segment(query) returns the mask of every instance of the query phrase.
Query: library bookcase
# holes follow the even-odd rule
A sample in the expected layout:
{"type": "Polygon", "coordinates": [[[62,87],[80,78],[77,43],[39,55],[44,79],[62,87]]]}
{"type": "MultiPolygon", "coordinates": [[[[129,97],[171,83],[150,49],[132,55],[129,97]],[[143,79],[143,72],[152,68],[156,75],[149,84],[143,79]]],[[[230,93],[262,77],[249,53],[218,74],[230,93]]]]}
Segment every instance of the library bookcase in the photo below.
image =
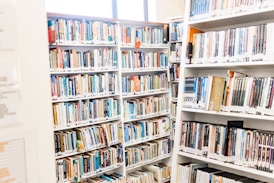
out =
{"type": "Polygon", "coordinates": [[[164,38],[165,24],[118,20],[81,16],[48,13],[49,56],[53,118],[53,125],[56,161],[56,182],[101,182],[105,180],[121,182],[140,182],[142,178],[146,182],[153,182],[155,178],[159,182],[170,182],[170,165],[162,164],[170,160],[172,147],[170,135],[172,131],[170,119],[170,101],[168,45],[164,38]]]}
{"type": "Polygon", "coordinates": [[[196,172],[196,181],[192,179],[186,182],[202,182],[206,177],[202,172],[221,180],[230,179],[251,182],[256,180],[266,182],[274,182],[273,166],[274,150],[274,127],[273,84],[274,72],[273,41],[274,1],[270,0],[262,1],[217,1],[211,0],[203,1],[186,1],[182,45],[182,60],[180,70],[178,101],[175,130],[175,138],[172,165],[172,177],[171,182],[178,182],[191,178],[191,171],[196,172]]]}
{"type": "Polygon", "coordinates": [[[169,46],[169,52],[170,82],[171,102],[171,110],[170,108],[171,113],[172,129],[173,129],[172,138],[172,142],[174,143],[175,130],[176,116],[177,110],[178,94],[180,74],[180,70],[181,66],[180,65],[182,61],[182,51],[181,53],[182,47],[182,43],[184,23],[182,18],[173,18],[168,20],[169,24],[169,42],[168,40],[169,46]]]}

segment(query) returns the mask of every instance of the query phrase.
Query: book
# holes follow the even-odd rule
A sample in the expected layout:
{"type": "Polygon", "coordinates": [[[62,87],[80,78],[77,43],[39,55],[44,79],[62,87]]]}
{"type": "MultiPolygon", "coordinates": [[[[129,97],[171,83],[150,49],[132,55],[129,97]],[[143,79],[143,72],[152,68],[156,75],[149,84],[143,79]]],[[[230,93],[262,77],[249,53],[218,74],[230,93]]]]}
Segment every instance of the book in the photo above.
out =
{"type": "Polygon", "coordinates": [[[190,164],[189,179],[189,183],[196,182],[196,177],[197,171],[199,168],[208,167],[208,164],[206,163],[192,163],[190,164]]]}
{"type": "Polygon", "coordinates": [[[219,170],[214,168],[208,167],[201,167],[203,168],[199,168],[197,169],[196,178],[196,183],[211,182],[213,178],[214,174],[218,173],[219,172],[221,171],[219,170]]]}
{"type": "Polygon", "coordinates": [[[166,23],[163,27],[163,43],[166,44],[169,42],[169,25],[167,24],[166,23]]]}
{"type": "Polygon", "coordinates": [[[223,95],[225,80],[225,78],[220,76],[208,76],[209,80],[208,87],[208,92],[206,105],[207,105],[206,109],[208,110],[215,111],[220,111],[221,107],[221,106],[223,95]]]}
{"type": "Polygon", "coordinates": [[[55,21],[50,19],[47,21],[48,25],[48,42],[50,43],[54,43],[56,40],[56,32],[55,27],[56,29],[55,25],[55,21]]]}
{"type": "Polygon", "coordinates": [[[189,32],[189,36],[187,37],[189,37],[187,49],[187,57],[188,59],[186,61],[187,64],[191,64],[196,62],[197,61],[193,61],[193,54],[197,54],[199,52],[196,49],[196,47],[200,47],[200,45],[199,44],[195,44],[197,43],[196,40],[197,42],[196,36],[197,34],[202,33],[202,31],[193,27],[190,27],[189,32]],[[194,53],[195,52],[197,53],[194,53]]]}
{"type": "Polygon", "coordinates": [[[189,183],[190,181],[190,164],[192,163],[188,162],[186,163],[182,163],[178,164],[177,173],[177,182],[184,183],[189,183]]]}
{"type": "Polygon", "coordinates": [[[169,169],[171,168],[164,164],[157,164],[153,165],[147,165],[141,168],[144,170],[149,171],[153,173],[154,179],[155,181],[160,182],[169,177],[170,177],[170,174],[169,169]]]}
{"type": "Polygon", "coordinates": [[[215,181],[223,182],[230,181],[241,182],[241,180],[246,179],[246,177],[230,173],[226,172],[221,172],[214,174],[212,179],[215,181]]]}

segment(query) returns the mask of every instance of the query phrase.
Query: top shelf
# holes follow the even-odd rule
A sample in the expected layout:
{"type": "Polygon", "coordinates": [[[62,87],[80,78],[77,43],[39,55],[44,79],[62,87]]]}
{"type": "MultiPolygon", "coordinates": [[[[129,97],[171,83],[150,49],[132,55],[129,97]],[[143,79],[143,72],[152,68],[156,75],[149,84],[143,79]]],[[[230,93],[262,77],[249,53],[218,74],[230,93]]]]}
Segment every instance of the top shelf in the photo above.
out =
{"type": "Polygon", "coordinates": [[[266,68],[273,67],[274,65],[274,61],[256,61],[258,62],[253,61],[255,62],[235,62],[217,63],[212,63],[194,64],[185,64],[185,68],[192,69],[210,69],[214,68],[218,69],[233,68],[257,68],[255,69],[262,68],[266,68]]]}
{"type": "Polygon", "coordinates": [[[104,41],[97,41],[99,42],[91,43],[82,43],[74,42],[68,43],[70,42],[66,43],[50,43],[49,46],[50,48],[61,47],[105,47],[103,48],[108,47],[115,47],[118,45],[114,42],[104,41]]]}
{"type": "Polygon", "coordinates": [[[200,15],[204,17],[203,19],[198,17],[197,18],[193,17],[193,21],[190,17],[189,24],[189,26],[195,27],[195,28],[203,30],[216,29],[216,27],[225,27],[233,25],[239,25],[248,24],[256,22],[266,22],[270,20],[274,20],[274,8],[272,7],[270,8],[265,8],[259,9],[253,8],[255,9],[243,12],[242,12],[227,14],[222,15],[213,17],[206,18],[206,17],[208,15],[200,15]]]}

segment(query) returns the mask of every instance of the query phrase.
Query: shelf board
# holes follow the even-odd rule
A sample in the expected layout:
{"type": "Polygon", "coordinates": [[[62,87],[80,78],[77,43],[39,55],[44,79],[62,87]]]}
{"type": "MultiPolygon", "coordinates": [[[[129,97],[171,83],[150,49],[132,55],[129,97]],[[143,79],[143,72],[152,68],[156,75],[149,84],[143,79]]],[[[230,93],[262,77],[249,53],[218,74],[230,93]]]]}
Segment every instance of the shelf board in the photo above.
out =
{"type": "Polygon", "coordinates": [[[82,69],[72,70],[68,71],[70,70],[65,70],[61,69],[58,71],[51,71],[50,74],[53,75],[67,75],[84,74],[101,73],[117,72],[120,70],[116,69],[106,68],[101,69],[103,68],[100,68],[96,69],[92,69],[88,70],[82,69]]]}
{"type": "Polygon", "coordinates": [[[108,146],[106,145],[99,145],[101,146],[96,146],[91,148],[80,151],[72,152],[67,152],[66,154],[66,152],[59,154],[55,154],[55,159],[58,160],[56,159],[61,159],[67,157],[74,156],[80,154],[87,153],[85,152],[93,151],[98,149],[105,148],[108,146]]]}
{"type": "Polygon", "coordinates": [[[181,43],[183,42],[181,39],[179,40],[173,40],[169,42],[170,44],[181,43]]]}
{"type": "Polygon", "coordinates": [[[123,69],[122,74],[126,74],[139,73],[144,73],[159,72],[167,72],[167,69],[169,68],[134,68],[130,69],[123,69]]]}
{"type": "Polygon", "coordinates": [[[235,62],[217,63],[212,63],[194,64],[185,64],[184,67],[188,69],[203,69],[222,68],[256,68],[269,68],[271,65],[273,68],[274,64],[274,61],[259,61],[255,62],[256,61],[252,62],[235,62]]]}
{"type": "Polygon", "coordinates": [[[185,157],[190,158],[197,160],[202,161],[207,163],[216,165],[233,169],[239,171],[245,172],[256,175],[261,176],[268,178],[274,179],[274,174],[258,170],[251,168],[246,167],[237,165],[231,163],[223,162],[216,160],[200,156],[195,155],[188,153],[180,151],[179,150],[178,155],[185,157]]]}
{"type": "Polygon", "coordinates": [[[163,91],[155,91],[149,92],[137,93],[139,92],[132,94],[123,94],[122,98],[124,99],[131,98],[142,97],[154,95],[160,95],[169,93],[170,92],[165,90],[163,91]]]}
{"type": "Polygon", "coordinates": [[[113,19],[117,21],[118,21],[120,25],[124,26],[137,27],[142,27],[146,26],[153,27],[161,27],[166,23],[160,22],[152,22],[144,21],[134,20],[122,19],[116,20],[118,19],[113,19]]]}
{"type": "Polygon", "coordinates": [[[274,10],[272,7],[266,8],[258,8],[254,5],[254,9],[251,9],[244,12],[237,12],[229,14],[220,15],[210,18],[211,17],[207,18],[206,19],[206,15],[204,16],[205,18],[203,19],[198,20],[194,20],[195,18],[189,20],[189,25],[198,29],[205,30],[218,27],[224,27],[234,25],[242,25],[247,23],[248,22],[263,22],[268,21],[273,19],[274,15],[274,10]]]}
{"type": "Polygon", "coordinates": [[[171,102],[176,103],[178,102],[178,98],[176,97],[177,98],[173,97],[171,101],[171,102]]]}
{"type": "Polygon", "coordinates": [[[167,137],[171,135],[171,132],[169,132],[163,135],[157,135],[152,137],[144,138],[140,139],[142,140],[133,140],[128,142],[124,144],[124,147],[127,147],[139,144],[150,141],[162,138],[167,137]]]}
{"type": "Polygon", "coordinates": [[[133,119],[127,119],[122,122],[127,123],[128,123],[136,121],[147,120],[149,119],[163,116],[170,115],[170,112],[161,112],[163,113],[151,114],[150,114],[143,116],[133,119]]]}
{"type": "Polygon", "coordinates": [[[87,179],[87,178],[91,178],[97,176],[98,176],[109,171],[119,168],[124,165],[122,164],[124,163],[118,163],[107,167],[101,168],[100,169],[96,171],[81,177],[82,182],[83,181],[87,179]]]}
{"type": "Polygon", "coordinates": [[[172,181],[171,180],[171,178],[166,178],[164,179],[163,179],[159,182],[164,183],[172,181]]]}
{"type": "Polygon", "coordinates": [[[103,48],[108,47],[117,47],[118,45],[113,42],[114,43],[110,42],[105,42],[101,41],[97,43],[77,43],[79,42],[72,43],[74,42],[70,43],[69,42],[63,43],[55,43],[49,44],[49,48],[53,48],[58,46],[61,47],[105,47],[103,48]]]}
{"type": "Polygon", "coordinates": [[[115,116],[117,117],[106,118],[94,119],[86,120],[82,121],[77,124],[69,126],[62,127],[58,127],[53,130],[56,131],[67,130],[75,128],[85,127],[89,126],[94,125],[105,123],[111,122],[114,121],[121,120],[121,117],[119,116],[115,116]]]}
{"type": "Polygon", "coordinates": [[[110,146],[115,145],[121,144],[121,142],[117,142],[119,141],[115,142],[111,142],[110,144],[106,145],[99,145],[91,148],[87,148],[81,151],[72,152],[62,153],[57,155],[56,153],[55,156],[56,161],[57,159],[61,159],[67,157],[74,156],[80,154],[81,154],[92,151],[99,149],[110,147],[110,146]]]}
{"type": "Polygon", "coordinates": [[[174,79],[176,80],[171,80],[172,83],[179,83],[180,80],[178,79],[174,79]]]}
{"type": "Polygon", "coordinates": [[[131,44],[127,45],[123,45],[123,44],[119,47],[122,49],[134,49],[138,50],[139,49],[167,49],[168,47],[168,45],[166,44],[150,44],[144,45],[146,44],[140,44],[142,45],[138,48],[134,47],[136,46],[131,44]]]}
{"type": "Polygon", "coordinates": [[[54,19],[58,18],[69,19],[75,19],[73,20],[77,19],[81,20],[85,19],[90,20],[95,20],[93,21],[98,20],[104,22],[108,22],[113,23],[117,22],[118,24],[117,19],[110,18],[106,18],[93,16],[88,16],[73,14],[58,13],[52,12],[47,12],[47,15],[48,19],[54,19]]]}
{"type": "Polygon", "coordinates": [[[249,114],[239,113],[227,112],[223,112],[209,111],[197,109],[184,108],[180,109],[184,112],[188,112],[204,114],[214,115],[227,116],[242,118],[249,119],[256,119],[261,120],[272,121],[274,120],[274,116],[257,115],[249,114]]]}
{"type": "Polygon", "coordinates": [[[52,103],[68,102],[73,101],[85,100],[92,99],[104,98],[117,97],[120,95],[118,94],[110,94],[112,95],[104,94],[96,94],[98,95],[85,96],[87,97],[77,96],[69,98],[52,98],[52,103]]]}
{"type": "Polygon", "coordinates": [[[126,167],[126,171],[128,171],[133,170],[146,165],[150,164],[155,163],[164,159],[171,157],[173,155],[170,153],[168,154],[154,158],[153,159],[142,162],[136,164],[130,165],[126,167]]]}
{"type": "Polygon", "coordinates": [[[180,60],[170,60],[168,61],[172,64],[181,64],[182,62],[181,58],[180,60]]]}

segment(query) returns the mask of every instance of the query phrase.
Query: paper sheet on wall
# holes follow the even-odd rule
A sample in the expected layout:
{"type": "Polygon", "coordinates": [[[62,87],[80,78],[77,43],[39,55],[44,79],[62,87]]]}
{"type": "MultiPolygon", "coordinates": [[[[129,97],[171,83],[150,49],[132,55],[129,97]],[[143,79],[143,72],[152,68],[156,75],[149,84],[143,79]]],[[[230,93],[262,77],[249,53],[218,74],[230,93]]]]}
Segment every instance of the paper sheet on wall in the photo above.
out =
{"type": "Polygon", "coordinates": [[[3,49],[15,49],[16,37],[16,18],[15,11],[15,0],[0,0],[0,50],[3,49]]]}
{"type": "Polygon", "coordinates": [[[0,126],[2,125],[6,125],[18,122],[18,114],[19,102],[18,81],[17,64],[16,59],[0,59],[0,126]]]}
{"type": "Polygon", "coordinates": [[[0,141],[0,182],[15,183],[27,183],[26,169],[25,150],[25,142],[24,138],[18,138],[20,139],[16,139],[4,141],[0,141]]]}
{"type": "Polygon", "coordinates": [[[36,141],[36,137],[34,129],[25,129],[21,131],[14,131],[12,130],[8,132],[6,131],[0,133],[0,183],[38,183],[37,170],[36,141]]]}

